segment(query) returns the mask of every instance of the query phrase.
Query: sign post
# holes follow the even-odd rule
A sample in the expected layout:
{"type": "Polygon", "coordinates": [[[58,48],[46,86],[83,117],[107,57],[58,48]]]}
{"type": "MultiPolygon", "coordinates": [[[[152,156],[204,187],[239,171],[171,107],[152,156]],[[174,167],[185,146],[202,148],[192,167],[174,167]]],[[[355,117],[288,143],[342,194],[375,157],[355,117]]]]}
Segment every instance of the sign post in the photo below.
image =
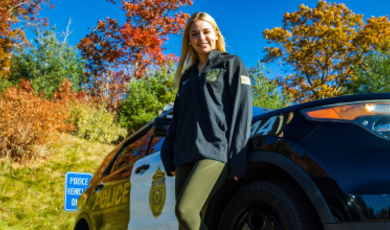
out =
{"type": "Polygon", "coordinates": [[[77,202],[79,197],[88,186],[88,185],[93,174],[91,173],[68,172],[67,172],[66,171],[65,177],[65,181],[64,202],[64,210],[67,211],[76,211],[77,209],[77,202]]]}

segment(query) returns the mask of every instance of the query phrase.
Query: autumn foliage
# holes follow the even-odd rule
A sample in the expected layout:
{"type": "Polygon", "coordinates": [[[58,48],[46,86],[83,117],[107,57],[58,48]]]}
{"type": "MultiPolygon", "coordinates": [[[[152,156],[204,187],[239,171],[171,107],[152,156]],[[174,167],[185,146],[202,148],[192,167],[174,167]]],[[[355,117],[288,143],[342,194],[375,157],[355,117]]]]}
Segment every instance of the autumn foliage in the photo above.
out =
{"type": "Polygon", "coordinates": [[[9,88],[4,92],[0,96],[0,157],[8,157],[17,162],[33,160],[40,157],[38,147],[48,142],[57,139],[57,132],[70,132],[76,128],[72,124],[64,122],[69,119],[69,115],[64,105],[63,101],[53,102],[34,95],[29,81],[22,80],[19,88],[15,87],[9,88]]]}
{"type": "Polygon", "coordinates": [[[290,13],[286,12],[283,17],[283,27],[264,30],[263,35],[267,42],[275,45],[263,48],[266,55],[263,59],[264,63],[280,60],[281,64],[288,67],[290,73],[285,78],[279,77],[278,82],[283,86],[285,91],[293,95],[294,101],[302,102],[340,95],[341,88],[346,81],[350,79],[352,65],[360,64],[363,53],[376,49],[388,49],[390,42],[390,24],[388,16],[368,19],[366,24],[363,19],[363,15],[355,14],[343,4],[329,3],[320,0],[317,6],[312,9],[302,4],[296,12],[290,13]]]}
{"type": "Polygon", "coordinates": [[[61,82],[60,86],[58,86],[56,91],[54,91],[53,96],[56,101],[61,102],[65,102],[65,103],[70,101],[73,102],[89,102],[89,97],[87,92],[86,91],[74,92],[72,89],[72,82],[68,79],[62,82],[61,82]]]}
{"type": "MultiPolygon", "coordinates": [[[[25,29],[30,28],[39,27],[43,25],[48,25],[48,18],[43,19],[38,17],[40,11],[44,5],[49,5],[50,0],[1,0],[0,3],[0,77],[8,77],[10,65],[10,59],[13,51],[17,48],[28,44],[24,31],[25,29]]],[[[49,7],[54,8],[53,3],[49,7]]]]}
{"type": "MultiPolygon", "coordinates": [[[[192,0],[124,0],[122,3],[122,8],[126,16],[126,22],[122,25],[115,19],[106,18],[106,20],[100,20],[91,33],[81,40],[77,47],[81,49],[83,58],[87,59],[87,66],[88,74],[93,78],[94,90],[95,96],[100,97],[105,100],[116,101],[124,95],[126,91],[126,85],[132,77],[139,78],[145,76],[145,70],[154,66],[160,66],[176,59],[173,55],[163,55],[164,44],[168,39],[168,35],[181,33],[184,28],[189,15],[181,12],[172,14],[179,8],[187,4],[192,5],[192,0]]],[[[115,3],[113,0],[107,0],[107,1],[115,3]]]]}

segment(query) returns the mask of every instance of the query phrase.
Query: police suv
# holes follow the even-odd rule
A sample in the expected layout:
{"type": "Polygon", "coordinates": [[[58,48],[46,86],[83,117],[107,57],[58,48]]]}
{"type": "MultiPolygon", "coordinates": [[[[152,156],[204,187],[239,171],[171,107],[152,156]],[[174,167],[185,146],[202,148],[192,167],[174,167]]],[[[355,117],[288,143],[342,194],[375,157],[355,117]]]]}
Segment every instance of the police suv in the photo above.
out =
{"type": "MultiPolygon", "coordinates": [[[[201,215],[210,229],[227,230],[256,230],[260,229],[277,230],[373,230],[390,229],[389,204],[390,188],[390,93],[338,97],[306,103],[272,111],[256,107],[253,108],[253,119],[248,157],[248,169],[246,178],[238,181],[228,178],[213,198],[203,209],[201,215]]],[[[108,154],[94,174],[87,189],[83,192],[78,201],[75,230],[125,229],[146,230],[152,229],[167,230],[178,229],[175,213],[174,177],[167,177],[160,156],[160,150],[169,126],[172,111],[168,111],[140,129],[120,144],[108,154]]]]}

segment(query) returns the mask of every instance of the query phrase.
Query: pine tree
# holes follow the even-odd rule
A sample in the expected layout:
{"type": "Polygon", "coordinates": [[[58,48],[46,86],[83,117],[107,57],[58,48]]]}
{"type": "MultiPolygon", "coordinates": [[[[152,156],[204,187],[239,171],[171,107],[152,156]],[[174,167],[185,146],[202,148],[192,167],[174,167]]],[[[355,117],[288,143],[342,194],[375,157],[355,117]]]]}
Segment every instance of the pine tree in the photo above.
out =
{"type": "Polygon", "coordinates": [[[52,30],[46,30],[42,33],[36,30],[36,37],[33,42],[32,46],[28,49],[24,48],[20,49],[18,53],[14,55],[11,61],[11,82],[17,82],[24,78],[32,80],[32,86],[35,91],[42,93],[47,97],[52,97],[53,93],[64,80],[69,79],[72,83],[72,91],[78,92],[84,82],[85,85],[86,81],[84,74],[84,69],[85,61],[78,55],[77,48],[73,47],[66,42],[66,40],[69,35],[69,30],[67,30],[62,41],[59,40],[56,35],[55,28],[50,29],[52,30]]]}
{"type": "Polygon", "coordinates": [[[390,52],[384,52],[379,50],[374,52],[369,53],[363,56],[362,60],[362,64],[354,65],[352,67],[352,78],[346,84],[343,88],[343,93],[346,94],[376,93],[381,92],[390,92],[390,52]]]}
{"type": "Polygon", "coordinates": [[[279,89],[276,80],[271,80],[265,75],[264,70],[264,65],[259,60],[257,66],[249,69],[249,74],[252,82],[253,104],[255,106],[272,109],[277,109],[285,107],[292,103],[292,97],[279,89]]]}

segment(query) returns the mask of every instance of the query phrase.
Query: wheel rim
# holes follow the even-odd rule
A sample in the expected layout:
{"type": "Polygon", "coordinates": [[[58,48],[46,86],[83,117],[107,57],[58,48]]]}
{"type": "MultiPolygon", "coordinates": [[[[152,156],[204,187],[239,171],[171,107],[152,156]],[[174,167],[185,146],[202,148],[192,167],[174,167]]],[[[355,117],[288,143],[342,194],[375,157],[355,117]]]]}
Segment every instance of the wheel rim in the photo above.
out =
{"type": "Polygon", "coordinates": [[[284,230],[282,223],[278,217],[273,209],[257,203],[258,204],[252,204],[244,206],[236,215],[232,222],[231,229],[234,230],[284,230]]]}

